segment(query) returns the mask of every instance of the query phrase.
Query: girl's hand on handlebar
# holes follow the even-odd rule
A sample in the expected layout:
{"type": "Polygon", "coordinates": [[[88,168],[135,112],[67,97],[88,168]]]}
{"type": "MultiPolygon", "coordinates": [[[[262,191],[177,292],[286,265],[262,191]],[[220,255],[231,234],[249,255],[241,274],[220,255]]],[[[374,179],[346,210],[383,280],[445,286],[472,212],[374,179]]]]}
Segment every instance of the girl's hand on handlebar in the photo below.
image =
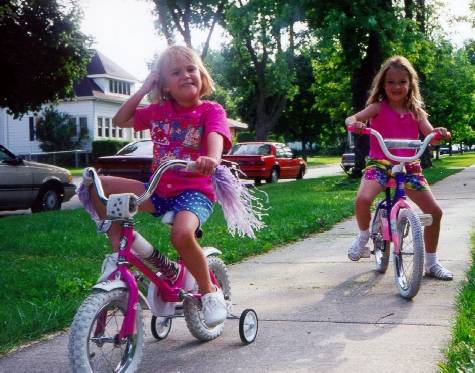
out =
{"type": "Polygon", "coordinates": [[[212,175],[215,169],[218,165],[218,161],[215,159],[211,157],[207,156],[200,156],[196,161],[196,171],[202,174],[207,175],[212,175]]]}
{"type": "Polygon", "coordinates": [[[434,132],[435,132],[439,133],[442,138],[446,140],[449,140],[451,138],[451,134],[446,128],[442,127],[436,127],[438,128],[434,128],[434,132]]]}
{"type": "Polygon", "coordinates": [[[436,133],[436,136],[433,141],[431,141],[432,144],[436,144],[440,142],[442,140],[448,140],[451,138],[451,134],[446,128],[442,127],[436,127],[438,128],[434,128],[433,132],[436,133]]]}
{"type": "Polygon", "coordinates": [[[361,134],[363,129],[367,128],[366,127],[366,125],[362,122],[357,121],[355,122],[346,124],[347,128],[349,129],[351,128],[352,130],[350,131],[356,134],[361,134]]]}

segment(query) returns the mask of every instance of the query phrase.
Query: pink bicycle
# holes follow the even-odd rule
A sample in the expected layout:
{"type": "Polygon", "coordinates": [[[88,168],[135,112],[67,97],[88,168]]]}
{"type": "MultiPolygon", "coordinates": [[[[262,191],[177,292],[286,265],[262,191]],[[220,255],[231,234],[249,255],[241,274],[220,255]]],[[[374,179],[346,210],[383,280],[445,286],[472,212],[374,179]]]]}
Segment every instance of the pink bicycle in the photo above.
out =
{"type": "MultiPolygon", "coordinates": [[[[182,167],[193,168],[193,163],[179,160],[163,162],[153,175],[149,186],[142,196],[138,197],[132,194],[121,194],[105,197],[99,177],[93,168],[87,168],[84,173],[85,181],[93,184],[102,203],[107,206],[108,219],[121,222],[122,232],[118,253],[110,255],[104,262],[102,276],[78,310],[74,318],[71,328],[68,348],[71,367],[74,372],[133,372],[137,370],[143,353],[144,330],[142,309],[147,308],[152,310],[151,332],[153,336],[159,340],[166,338],[170,332],[173,318],[184,316],[188,328],[192,335],[202,341],[209,341],[221,335],[225,322],[210,328],[204,321],[201,309],[201,294],[198,292],[196,282],[184,265],[182,260],[178,258],[178,263],[181,268],[177,279],[173,284],[151,270],[131,249],[135,239],[146,240],[134,231],[134,216],[142,202],[149,198],[155,189],[162,174],[171,167],[182,167]],[[143,287],[148,288],[148,297],[144,296],[141,291],[143,287]],[[138,272],[132,271],[133,266],[138,272]]],[[[217,257],[221,252],[215,248],[204,248],[208,263],[213,284],[221,288],[224,294],[228,311],[228,319],[239,319],[239,334],[244,344],[252,343],[256,338],[258,327],[257,313],[251,309],[244,310],[239,317],[231,315],[231,289],[226,267],[223,261],[217,257]]]]}
{"type": "MultiPolygon", "coordinates": [[[[428,214],[417,214],[407,202],[404,183],[405,177],[405,164],[419,159],[426,148],[432,140],[442,140],[441,134],[434,132],[430,134],[423,141],[417,140],[384,139],[378,131],[370,128],[362,128],[361,133],[375,136],[387,158],[398,163],[393,166],[392,171],[393,178],[389,180],[385,190],[385,198],[378,203],[372,221],[370,229],[373,246],[372,254],[374,254],[377,271],[384,274],[388,268],[391,242],[393,243],[394,272],[396,285],[401,296],[406,299],[411,299],[416,296],[419,290],[423,274],[424,252],[423,231],[422,226],[432,225],[432,216],[428,214]],[[389,150],[391,148],[401,148],[418,149],[415,155],[411,157],[394,156],[389,150]],[[391,196],[391,188],[396,188],[392,197],[391,196]]],[[[349,133],[355,131],[354,126],[348,126],[349,133]]]]}

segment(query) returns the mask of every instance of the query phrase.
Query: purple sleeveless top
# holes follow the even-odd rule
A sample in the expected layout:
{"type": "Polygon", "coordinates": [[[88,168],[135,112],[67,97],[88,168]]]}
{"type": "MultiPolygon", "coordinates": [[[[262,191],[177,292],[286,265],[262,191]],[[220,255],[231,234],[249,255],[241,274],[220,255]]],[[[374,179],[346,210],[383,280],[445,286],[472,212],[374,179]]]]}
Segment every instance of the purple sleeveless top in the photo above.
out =
{"type": "MultiPolygon", "coordinates": [[[[380,108],[378,114],[370,120],[370,126],[381,134],[384,139],[409,139],[414,140],[419,138],[419,123],[411,112],[401,114],[390,107],[386,100],[380,102],[380,108]]],[[[387,159],[380,147],[378,141],[374,136],[370,136],[370,149],[369,156],[373,159],[387,159]]],[[[397,156],[412,156],[416,153],[414,149],[391,149],[391,153],[397,156]]]]}

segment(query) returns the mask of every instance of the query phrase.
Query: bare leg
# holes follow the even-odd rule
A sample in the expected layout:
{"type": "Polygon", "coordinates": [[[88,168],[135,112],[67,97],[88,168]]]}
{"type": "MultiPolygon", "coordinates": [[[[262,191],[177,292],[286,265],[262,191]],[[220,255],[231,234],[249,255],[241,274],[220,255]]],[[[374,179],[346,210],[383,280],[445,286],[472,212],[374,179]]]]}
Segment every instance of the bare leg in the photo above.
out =
{"type": "Polygon", "coordinates": [[[361,231],[365,231],[369,229],[371,218],[371,212],[370,208],[374,200],[379,193],[383,191],[383,187],[375,180],[366,180],[362,179],[356,198],[355,203],[355,213],[358,226],[361,231]]]}
{"type": "Polygon", "coordinates": [[[431,225],[424,228],[424,235],[425,249],[427,253],[435,253],[437,249],[440,230],[441,219],[443,214],[441,207],[435,199],[431,191],[420,191],[406,190],[408,196],[424,213],[432,215],[433,221],[431,225]]]}
{"type": "MultiPolygon", "coordinates": [[[[133,193],[139,196],[146,190],[142,182],[134,180],[123,178],[107,176],[100,176],[104,192],[107,198],[110,194],[125,193],[133,193]]],[[[121,228],[118,223],[113,223],[107,234],[111,242],[113,251],[118,251],[118,247],[120,238],[121,228]]],[[[100,218],[103,219],[106,217],[106,207],[100,201],[97,195],[94,187],[90,187],[91,197],[95,208],[100,218]]],[[[142,211],[154,212],[154,207],[150,200],[147,200],[138,208],[142,211]]]]}
{"type": "Polygon", "coordinates": [[[195,232],[199,225],[199,221],[197,217],[194,213],[187,211],[181,211],[176,214],[172,228],[171,237],[171,242],[178,252],[188,269],[197,281],[200,291],[203,294],[214,292],[215,289],[211,282],[206,258],[202,250],[195,237],[195,232]]]}

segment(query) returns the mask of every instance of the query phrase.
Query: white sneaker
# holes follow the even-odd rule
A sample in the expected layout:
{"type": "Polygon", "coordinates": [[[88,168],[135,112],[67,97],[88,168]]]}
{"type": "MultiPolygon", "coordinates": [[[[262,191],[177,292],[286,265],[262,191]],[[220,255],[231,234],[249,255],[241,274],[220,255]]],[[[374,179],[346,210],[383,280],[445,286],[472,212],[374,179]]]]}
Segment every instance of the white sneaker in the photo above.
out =
{"type": "Polygon", "coordinates": [[[203,315],[205,324],[210,327],[214,327],[222,323],[226,319],[227,315],[227,311],[223,293],[221,289],[217,289],[217,291],[212,293],[207,293],[201,297],[203,315]]]}
{"type": "Polygon", "coordinates": [[[444,267],[438,262],[432,266],[427,270],[426,269],[426,274],[427,276],[439,279],[439,280],[450,281],[453,279],[453,273],[448,270],[444,267]]]}
{"type": "Polygon", "coordinates": [[[347,254],[349,259],[353,261],[357,261],[361,258],[369,258],[370,256],[370,247],[366,246],[369,240],[369,235],[368,238],[367,238],[359,234],[348,250],[347,254]]]}
{"type": "Polygon", "coordinates": [[[101,271],[101,275],[97,281],[97,283],[102,282],[107,280],[111,273],[115,271],[117,268],[118,253],[111,253],[113,254],[106,255],[102,265],[101,271]]]}

